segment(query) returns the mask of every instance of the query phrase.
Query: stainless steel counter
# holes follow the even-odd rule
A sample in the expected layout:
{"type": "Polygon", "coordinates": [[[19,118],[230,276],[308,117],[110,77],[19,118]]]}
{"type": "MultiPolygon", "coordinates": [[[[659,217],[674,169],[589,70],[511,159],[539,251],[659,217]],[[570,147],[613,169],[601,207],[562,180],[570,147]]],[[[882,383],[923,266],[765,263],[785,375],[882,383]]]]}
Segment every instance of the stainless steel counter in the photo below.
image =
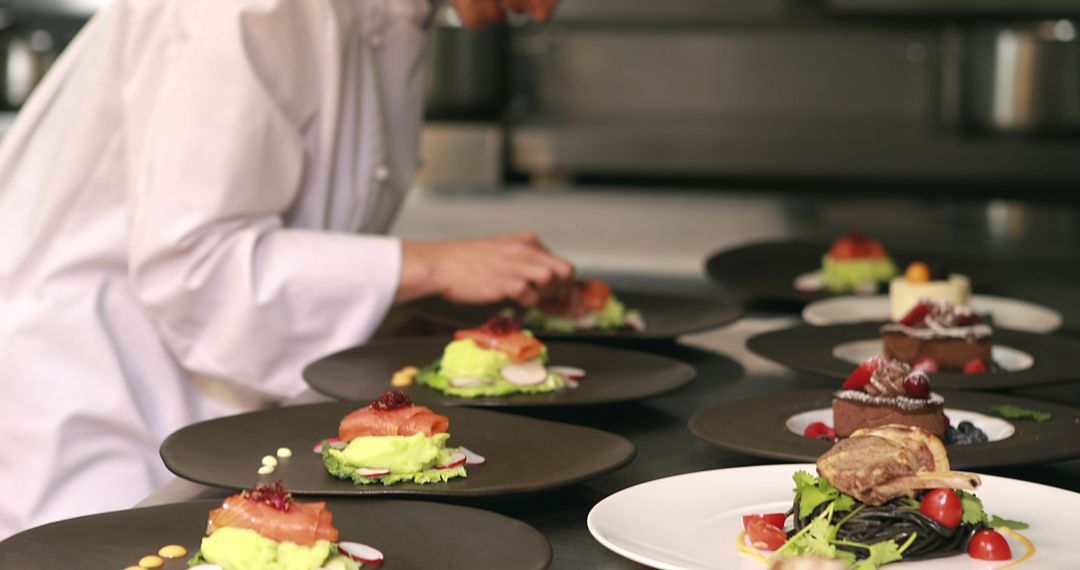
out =
{"type": "MultiPolygon", "coordinates": [[[[1079,314],[1077,205],[1024,205],[1003,203],[833,198],[818,200],[779,198],[775,196],[658,192],[648,194],[566,191],[543,193],[452,195],[419,194],[410,201],[394,231],[410,238],[452,237],[531,227],[585,268],[603,272],[617,282],[671,291],[718,293],[700,274],[704,256],[715,248],[761,238],[832,234],[858,225],[888,240],[910,236],[951,249],[985,249],[1006,257],[1028,253],[1060,269],[1058,279],[1030,284],[1028,291],[1063,300],[1055,305],[1075,329],[1079,314]]],[[[803,387],[832,387],[837,381],[798,374],[748,353],[744,340],[758,333],[795,324],[794,316],[753,312],[732,326],[682,338],[679,344],[648,343],[637,348],[680,358],[696,366],[700,374],[693,384],[671,395],[637,403],[581,409],[524,411],[534,417],[592,426],[623,435],[638,445],[638,456],[629,466],[593,481],[538,495],[467,502],[521,519],[542,531],[554,545],[554,568],[585,569],[640,568],[605,549],[588,534],[584,521],[590,508],[607,495],[634,484],[666,476],[700,470],[768,463],[756,458],[715,449],[691,436],[685,424],[695,411],[720,402],[803,387]]],[[[1080,491],[1080,460],[986,471],[1080,491]]],[[[225,492],[178,481],[147,498],[142,505],[224,496],[225,492]]],[[[1017,391],[1025,396],[1080,405],[1080,384],[1017,391]]],[[[1029,275],[1026,281],[1046,281],[1029,275]]]]}

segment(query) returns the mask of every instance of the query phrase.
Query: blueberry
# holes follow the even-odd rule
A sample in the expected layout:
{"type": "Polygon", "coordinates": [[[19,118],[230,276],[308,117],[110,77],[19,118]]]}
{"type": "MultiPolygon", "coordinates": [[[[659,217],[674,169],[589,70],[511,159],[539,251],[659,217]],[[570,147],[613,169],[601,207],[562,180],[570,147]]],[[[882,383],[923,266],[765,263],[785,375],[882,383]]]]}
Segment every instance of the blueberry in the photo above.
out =
{"type": "Polygon", "coordinates": [[[976,429],[974,425],[969,421],[962,421],[958,426],[958,430],[962,433],[971,433],[976,429]]]}
{"type": "Polygon", "coordinates": [[[946,431],[944,438],[944,442],[947,444],[953,444],[957,443],[959,435],[958,431],[953,426],[949,426],[946,431]]]}

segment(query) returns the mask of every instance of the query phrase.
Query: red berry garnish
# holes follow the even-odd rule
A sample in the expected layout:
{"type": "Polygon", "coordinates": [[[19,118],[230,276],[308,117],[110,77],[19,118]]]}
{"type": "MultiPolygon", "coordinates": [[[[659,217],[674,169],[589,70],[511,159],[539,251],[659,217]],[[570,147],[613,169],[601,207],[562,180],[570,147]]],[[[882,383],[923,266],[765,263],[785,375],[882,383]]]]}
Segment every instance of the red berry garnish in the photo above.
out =
{"type": "Polygon", "coordinates": [[[369,407],[376,410],[383,411],[388,411],[412,406],[413,403],[409,396],[402,391],[398,390],[385,393],[377,399],[372,401],[369,407]]]}
{"type": "Polygon", "coordinates": [[[880,364],[880,358],[874,357],[867,360],[860,364],[850,376],[845,381],[842,388],[846,390],[861,390],[868,384],[874,372],[880,364]]]}
{"type": "Polygon", "coordinates": [[[912,398],[924,399],[929,398],[931,392],[929,380],[925,373],[917,370],[905,378],[904,383],[904,390],[912,398]]]}
{"type": "Polygon", "coordinates": [[[939,372],[939,364],[935,359],[928,357],[923,357],[915,362],[912,368],[915,370],[919,370],[928,373],[934,373],[939,372]]]}
{"type": "Polygon", "coordinates": [[[986,373],[988,370],[987,365],[981,359],[973,359],[964,364],[963,373],[968,374],[977,374],[986,373]]]}
{"type": "Polygon", "coordinates": [[[957,325],[963,327],[971,326],[982,323],[982,319],[978,315],[973,312],[961,312],[957,314],[957,325]]]}
{"type": "Polygon", "coordinates": [[[836,438],[835,430],[823,422],[813,422],[806,427],[803,435],[808,438],[813,439],[824,439],[835,440],[836,438]]]}
{"type": "Polygon", "coordinates": [[[915,326],[921,323],[931,311],[931,303],[927,300],[923,299],[916,305],[901,319],[900,324],[907,326],[915,326]]]}
{"type": "Polygon", "coordinates": [[[250,491],[243,491],[242,496],[249,500],[263,503],[273,508],[283,512],[289,512],[292,504],[292,494],[286,491],[284,486],[283,481],[279,480],[272,484],[260,484],[250,491]]]}
{"type": "Polygon", "coordinates": [[[521,322],[515,319],[500,315],[493,317],[483,324],[480,328],[496,335],[505,335],[514,333],[520,331],[523,327],[521,322]]]}

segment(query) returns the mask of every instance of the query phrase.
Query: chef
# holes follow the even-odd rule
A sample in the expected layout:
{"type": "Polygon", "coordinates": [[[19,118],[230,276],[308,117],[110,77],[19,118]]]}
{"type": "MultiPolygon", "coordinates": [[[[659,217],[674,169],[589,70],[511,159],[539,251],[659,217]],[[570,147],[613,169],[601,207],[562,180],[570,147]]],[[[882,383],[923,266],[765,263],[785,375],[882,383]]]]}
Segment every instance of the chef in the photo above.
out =
{"type": "MultiPolygon", "coordinates": [[[[426,0],[115,0],[95,17],[63,55],[23,110],[0,148],[0,536],[32,526],[89,512],[129,508],[167,479],[156,452],[164,436],[191,422],[263,407],[302,392],[301,369],[320,356],[367,341],[393,304],[432,295],[474,304],[511,298],[530,305],[548,287],[561,286],[572,277],[572,265],[550,253],[529,233],[460,241],[411,243],[380,235],[388,228],[415,173],[422,108],[422,59],[431,6],[426,0]]],[[[465,23],[473,28],[500,21],[510,9],[546,19],[557,0],[453,0],[465,23]]]]}

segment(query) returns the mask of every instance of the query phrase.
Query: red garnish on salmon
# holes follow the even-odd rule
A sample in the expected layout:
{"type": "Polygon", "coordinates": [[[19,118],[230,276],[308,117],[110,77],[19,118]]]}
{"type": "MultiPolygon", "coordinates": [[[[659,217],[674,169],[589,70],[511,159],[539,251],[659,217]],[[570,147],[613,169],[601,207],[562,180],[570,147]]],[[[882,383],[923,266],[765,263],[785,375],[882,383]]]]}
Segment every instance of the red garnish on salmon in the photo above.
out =
{"type": "Polygon", "coordinates": [[[541,354],[543,347],[542,342],[523,332],[521,325],[518,321],[497,315],[479,328],[458,330],[455,334],[455,340],[471,339],[481,348],[503,352],[514,362],[523,362],[531,359],[541,354]]]}
{"type": "Polygon", "coordinates": [[[601,311],[606,305],[611,295],[611,287],[605,282],[598,279],[591,279],[583,282],[579,285],[581,292],[581,301],[584,307],[589,311],[601,311]]]}
{"type": "Polygon", "coordinates": [[[274,485],[261,485],[254,490],[228,497],[219,508],[209,512],[207,535],[226,527],[252,530],[264,537],[277,542],[291,542],[303,546],[312,546],[317,540],[338,541],[340,532],[333,526],[331,513],[326,508],[326,502],[301,503],[292,500],[291,494],[285,492],[280,481],[274,485]]]}
{"type": "Polygon", "coordinates": [[[380,397],[372,401],[369,407],[376,410],[382,411],[386,411],[413,406],[413,402],[403,391],[397,390],[382,394],[380,397]]]}
{"type": "Polygon", "coordinates": [[[436,414],[426,407],[411,405],[385,410],[371,406],[359,409],[345,416],[339,426],[339,437],[346,442],[362,436],[409,436],[420,432],[429,437],[437,433],[445,433],[449,427],[449,418],[436,414]]]}

